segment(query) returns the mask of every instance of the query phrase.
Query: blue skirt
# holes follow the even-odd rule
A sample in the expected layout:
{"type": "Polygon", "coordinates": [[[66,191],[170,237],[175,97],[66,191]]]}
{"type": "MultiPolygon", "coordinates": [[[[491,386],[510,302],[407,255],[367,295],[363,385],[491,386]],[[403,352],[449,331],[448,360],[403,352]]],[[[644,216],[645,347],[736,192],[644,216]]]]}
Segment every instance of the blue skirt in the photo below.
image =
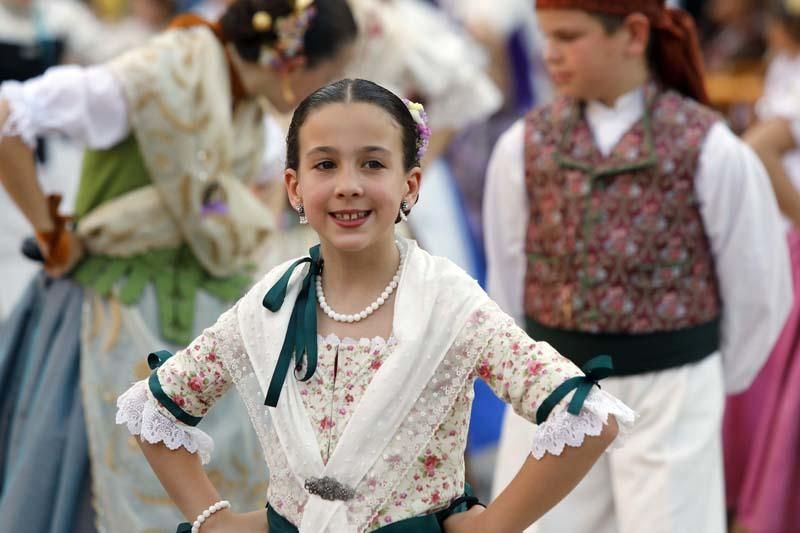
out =
{"type": "Polygon", "coordinates": [[[51,280],[41,273],[32,282],[11,316],[0,327],[0,475],[0,531],[51,533],[91,532],[95,530],[91,496],[89,454],[79,378],[81,315],[84,291],[70,279],[51,280]]]}

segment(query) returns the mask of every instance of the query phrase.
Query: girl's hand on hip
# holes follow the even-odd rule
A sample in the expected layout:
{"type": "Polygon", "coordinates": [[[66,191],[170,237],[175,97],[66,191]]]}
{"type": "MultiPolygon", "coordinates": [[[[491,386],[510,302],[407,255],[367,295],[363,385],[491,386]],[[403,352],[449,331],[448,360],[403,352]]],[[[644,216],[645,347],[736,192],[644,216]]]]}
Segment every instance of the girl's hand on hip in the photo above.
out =
{"type": "Polygon", "coordinates": [[[457,513],[449,517],[444,523],[444,533],[489,533],[488,527],[484,524],[481,516],[486,509],[481,505],[477,505],[465,512],[457,513]]]}

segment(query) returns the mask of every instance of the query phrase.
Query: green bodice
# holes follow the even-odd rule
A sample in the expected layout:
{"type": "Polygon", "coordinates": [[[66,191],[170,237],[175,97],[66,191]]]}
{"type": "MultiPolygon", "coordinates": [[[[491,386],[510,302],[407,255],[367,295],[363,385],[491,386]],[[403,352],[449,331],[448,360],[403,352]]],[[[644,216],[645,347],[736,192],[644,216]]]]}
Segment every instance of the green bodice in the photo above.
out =
{"type": "MultiPolygon", "coordinates": [[[[134,305],[149,282],[154,284],[159,311],[160,332],[164,339],[183,345],[190,343],[194,324],[196,291],[200,288],[223,300],[232,301],[238,298],[250,284],[250,277],[243,274],[218,279],[205,271],[188,246],[184,244],[176,248],[156,250],[125,258],[100,255],[88,255],[75,270],[74,277],[80,284],[103,296],[116,295],[124,305],[134,305]]],[[[131,134],[127,139],[106,150],[87,150],[84,156],[75,212],[79,225],[80,218],[107,201],[151,183],[136,138],[131,134]]]]}

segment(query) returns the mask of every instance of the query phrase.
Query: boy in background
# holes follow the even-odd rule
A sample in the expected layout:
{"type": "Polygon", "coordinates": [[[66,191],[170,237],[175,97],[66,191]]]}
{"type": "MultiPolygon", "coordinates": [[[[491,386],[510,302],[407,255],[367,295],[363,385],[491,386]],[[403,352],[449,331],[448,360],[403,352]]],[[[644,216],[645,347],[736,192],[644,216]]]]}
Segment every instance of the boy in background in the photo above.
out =
{"type": "MultiPolygon", "coordinates": [[[[637,411],[639,418],[624,447],[606,454],[573,493],[539,522],[539,532],[636,533],[646,526],[654,533],[725,532],[725,520],[720,430],[725,392],[743,391],[759,371],[781,329],[792,302],[790,266],[776,201],[762,163],[706,105],[697,37],[692,20],[685,12],[666,8],[663,0],[537,0],[537,19],[545,40],[545,63],[559,96],[552,104],[535,109],[502,136],[490,163],[484,209],[490,295],[538,340],[550,342],[580,366],[598,354],[610,354],[614,358],[615,377],[603,381],[603,387],[637,411]]],[[[533,432],[509,412],[501,441],[494,491],[506,485],[528,453],[533,432]]]]}

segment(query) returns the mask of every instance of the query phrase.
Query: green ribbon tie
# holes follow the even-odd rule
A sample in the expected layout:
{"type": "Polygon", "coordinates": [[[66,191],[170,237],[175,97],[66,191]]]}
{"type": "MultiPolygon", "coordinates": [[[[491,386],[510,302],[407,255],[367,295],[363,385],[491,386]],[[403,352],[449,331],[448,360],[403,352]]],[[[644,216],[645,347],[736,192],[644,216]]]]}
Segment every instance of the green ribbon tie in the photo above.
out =
{"type": "Polygon", "coordinates": [[[581,369],[585,375],[571,378],[567,380],[555,389],[542,403],[536,412],[536,423],[541,424],[546,420],[553,409],[566,395],[575,389],[575,393],[569,404],[567,411],[573,415],[578,415],[592,387],[596,385],[599,387],[599,381],[613,374],[613,362],[611,357],[607,355],[602,355],[590,359],[581,369]]]}
{"type": "Polygon", "coordinates": [[[149,367],[152,371],[148,383],[149,388],[156,400],[164,407],[179,421],[190,426],[197,426],[203,417],[196,417],[191,415],[185,411],[170,398],[163,389],[158,376],[157,369],[174,355],[166,350],[161,350],[148,355],[147,363],[149,367]]]}
{"type": "Polygon", "coordinates": [[[317,276],[321,274],[323,265],[320,255],[320,246],[316,245],[309,250],[310,257],[300,259],[293,263],[273,287],[268,291],[263,300],[263,306],[270,311],[277,312],[283,305],[290,279],[295,269],[304,263],[310,263],[310,267],[304,279],[293,309],[279,357],[269,385],[265,401],[266,406],[276,407],[290,366],[294,358],[296,372],[302,368],[303,355],[307,358],[305,373],[299,380],[307,382],[313,375],[317,366],[317,329],[315,289],[317,276]]]}

